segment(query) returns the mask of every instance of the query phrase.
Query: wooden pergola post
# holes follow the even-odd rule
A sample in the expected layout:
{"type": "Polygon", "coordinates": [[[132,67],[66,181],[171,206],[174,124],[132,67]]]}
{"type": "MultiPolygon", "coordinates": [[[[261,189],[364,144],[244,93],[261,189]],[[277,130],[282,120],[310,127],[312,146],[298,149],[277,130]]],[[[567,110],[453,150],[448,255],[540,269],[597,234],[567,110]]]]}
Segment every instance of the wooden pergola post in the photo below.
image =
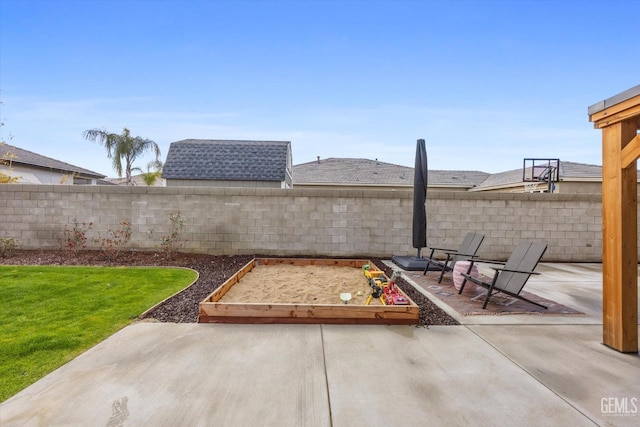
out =
{"type": "Polygon", "coordinates": [[[638,353],[638,258],[637,191],[637,160],[640,156],[640,89],[640,85],[590,107],[588,116],[596,129],[602,129],[603,175],[602,189],[603,277],[603,343],[621,352],[630,353],[638,353]]]}

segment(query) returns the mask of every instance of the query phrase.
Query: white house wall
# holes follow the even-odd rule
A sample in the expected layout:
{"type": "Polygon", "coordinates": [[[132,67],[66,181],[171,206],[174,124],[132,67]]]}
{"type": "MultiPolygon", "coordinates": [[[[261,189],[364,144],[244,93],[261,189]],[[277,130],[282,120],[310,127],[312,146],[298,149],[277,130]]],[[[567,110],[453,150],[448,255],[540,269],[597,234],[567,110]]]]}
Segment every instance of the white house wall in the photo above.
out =
{"type": "MultiPolygon", "coordinates": [[[[71,175],[66,175],[60,172],[51,171],[40,169],[27,167],[20,165],[13,164],[11,168],[10,175],[14,177],[18,177],[18,183],[29,184],[45,184],[49,185],[54,184],[54,185],[63,184],[74,184],[71,175]]],[[[7,167],[3,167],[3,171],[7,174],[7,167]]]]}

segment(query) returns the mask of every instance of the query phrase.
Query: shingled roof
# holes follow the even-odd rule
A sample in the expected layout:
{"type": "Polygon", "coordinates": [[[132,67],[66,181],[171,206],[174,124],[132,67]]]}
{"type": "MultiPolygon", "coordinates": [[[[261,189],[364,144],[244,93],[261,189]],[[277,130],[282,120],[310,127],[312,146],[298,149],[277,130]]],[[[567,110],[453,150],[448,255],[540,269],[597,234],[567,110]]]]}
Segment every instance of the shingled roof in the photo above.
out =
{"type": "Polygon", "coordinates": [[[163,169],[162,177],[166,179],[199,180],[256,181],[286,181],[287,163],[290,152],[290,142],[284,141],[211,140],[188,139],[171,143],[163,169]]]}
{"type": "Polygon", "coordinates": [[[6,143],[0,145],[0,155],[8,152],[12,153],[12,163],[41,168],[49,170],[59,171],[65,173],[73,173],[86,178],[105,178],[105,175],[60,161],[44,156],[35,153],[6,143]]]}
{"type": "MultiPolygon", "coordinates": [[[[294,181],[294,185],[311,184],[360,185],[376,185],[413,186],[414,168],[374,160],[354,158],[328,158],[306,163],[294,165],[292,169],[294,181]]],[[[484,172],[474,171],[458,171],[428,170],[428,186],[450,186],[471,188],[483,182],[490,175],[484,172]]]]}
{"type": "MultiPolygon", "coordinates": [[[[602,166],[563,161],[560,165],[559,177],[561,181],[590,180],[601,180],[602,176],[602,166]]],[[[515,185],[521,185],[523,181],[523,168],[488,175],[486,180],[476,187],[473,191],[481,191],[515,185]]]]}

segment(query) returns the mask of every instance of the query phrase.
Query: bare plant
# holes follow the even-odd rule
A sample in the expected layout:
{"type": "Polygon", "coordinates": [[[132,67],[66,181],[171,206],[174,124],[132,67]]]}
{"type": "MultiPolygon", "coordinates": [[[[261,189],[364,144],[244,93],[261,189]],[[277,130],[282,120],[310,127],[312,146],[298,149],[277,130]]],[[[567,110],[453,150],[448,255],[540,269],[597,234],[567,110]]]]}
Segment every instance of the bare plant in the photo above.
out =
{"type": "Polygon", "coordinates": [[[79,223],[76,217],[74,217],[71,226],[65,225],[62,236],[58,241],[61,248],[68,250],[75,254],[81,250],[86,248],[87,234],[93,227],[93,223],[79,223]]]}

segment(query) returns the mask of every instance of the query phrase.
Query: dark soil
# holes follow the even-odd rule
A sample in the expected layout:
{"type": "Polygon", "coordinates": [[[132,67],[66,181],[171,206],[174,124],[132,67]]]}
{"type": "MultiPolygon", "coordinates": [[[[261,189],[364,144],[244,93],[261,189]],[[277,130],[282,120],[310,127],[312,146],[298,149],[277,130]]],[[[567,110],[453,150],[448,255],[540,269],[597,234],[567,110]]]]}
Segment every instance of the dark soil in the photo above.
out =
{"type": "MultiPolygon", "coordinates": [[[[197,323],[198,313],[198,304],[254,257],[252,256],[216,256],[201,254],[176,253],[169,255],[154,252],[124,251],[113,257],[107,257],[102,251],[82,250],[75,254],[65,250],[16,250],[6,258],[0,258],[0,265],[85,265],[108,266],[170,266],[191,268],[199,273],[199,279],[193,284],[156,307],[145,315],[145,318],[162,322],[183,323],[197,323]]],[[[396,283],[420,308],[420,317],[418,326],[439,325],[457,325],[456,321],[401,278],[396,283]]],[[[372,261],[390,277],[392,271],[379,258],[363,257],[372,261]]]]}

